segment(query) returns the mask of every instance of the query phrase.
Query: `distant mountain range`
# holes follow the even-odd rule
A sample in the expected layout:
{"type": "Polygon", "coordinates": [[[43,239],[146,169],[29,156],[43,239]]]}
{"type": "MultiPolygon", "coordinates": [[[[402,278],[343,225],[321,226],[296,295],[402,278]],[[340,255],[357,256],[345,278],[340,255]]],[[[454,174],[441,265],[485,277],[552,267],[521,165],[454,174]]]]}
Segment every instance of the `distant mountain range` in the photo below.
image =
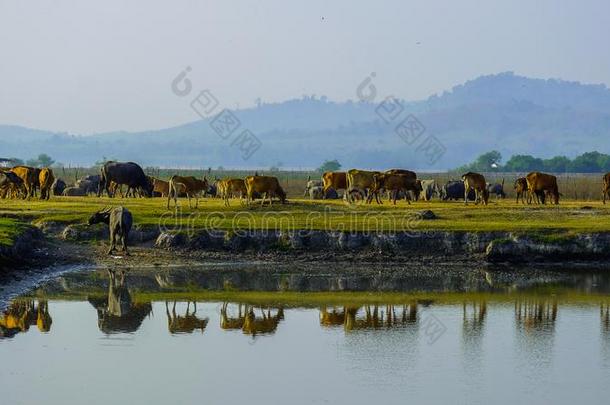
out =
{"type": "Polygon", "coordinates": [[[196,121],[180,126],[153,131],[108,133],[84,136],[36,130],[15,126],[0,126],[0,157],[30,158],[44,152],[65,165],[88,165],[105,157],[138,162],[145,166],[188,167],[262,168],[279,165],[292,168],[314,168],[327,159],[337,159],[346,167],[378,168],[407,167],[422,170],[439,170],[457,167],[490,150],[498,150],[506,157],[516,154],[529,154],[542,157],[565,155],[571,157],[591,149],[610,154],[610,91],[605,85],[589,85],[552,79],[547,80],[526,78],[509,72],[480,77],[422,101],[400,101],[404,109],[393,121],[392,103],[381,104],[382,99],[371,102],[333,102],[323,98],[303,98],[232,111],[242,124],[227,140],[213,130],[210,119],[196,121]],[[261,142],[260,148],[245,161],[238,136],[244,128],[250,130],[261,142]],[[405,124],[398,133],[395,128],[404,118],[405,124]]]}

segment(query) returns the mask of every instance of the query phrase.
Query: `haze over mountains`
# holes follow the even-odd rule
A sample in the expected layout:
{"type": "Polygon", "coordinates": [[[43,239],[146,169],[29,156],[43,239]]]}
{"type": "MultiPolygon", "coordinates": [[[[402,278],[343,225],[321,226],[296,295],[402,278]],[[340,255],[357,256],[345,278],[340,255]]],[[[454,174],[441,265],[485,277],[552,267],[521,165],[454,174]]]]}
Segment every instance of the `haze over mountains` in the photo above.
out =
{"type": "Polygon", "coordinates": [[[333,102],[323,98],[309,97],[273,104],[262,104],[255,108],[233,111],[241,122],[240,128],[226,141],[211,128],[209,120],[202,120],[193,112],[193,122],[177,127],[132,133],[120,132],[84,136],[0,125],[0,156],[26,159],[45,152],[64,165],[89,165],[103,158],[136,161],[145,166],[188,167],[263,168],[280,165],[287,168],[314,168],[327,159],[338,159],[344,167],[378,168],[407,167],[422,170],[441,170],[457,167],[492,149],[499,150],[506,159],[513,154],[528,154],[544,157],[559,155],[573,156],[588,151],[610,152],[610,91],[605,85],[587,85],[559,80],[530,79],[508,72],[495,75],[483,76],[423,101],[402,101],[405,110],[394,121],[387,123],[375,112],[384,95],[380,95],[374,102],[333,102]],[[412,113],[425,128],[425,132],[410,145],[395,132],[396,124],[412,113]],[[249,129],[261,140],[262,146],[247,160],[243,159],[241,150],[231,142],[244,129],[249,129]],[[447,149],[439,160],[432,159],[421,150],[422,142],[431,134],[447,149]]]}

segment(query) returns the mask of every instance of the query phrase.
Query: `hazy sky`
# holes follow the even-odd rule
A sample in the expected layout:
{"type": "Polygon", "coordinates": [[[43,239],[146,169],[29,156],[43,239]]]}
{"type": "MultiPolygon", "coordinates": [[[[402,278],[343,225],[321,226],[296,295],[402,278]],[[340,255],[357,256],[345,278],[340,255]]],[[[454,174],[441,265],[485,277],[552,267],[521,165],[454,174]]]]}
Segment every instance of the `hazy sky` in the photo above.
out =
{"type": "Polygon", "coordinates": [[[607,43],[610,34],[610,1],[542,1],[538,0],[476,1],[353,1],[286,1],[186,1],[14,1],[0,0],[0,123],[79,133],[162,128],[196,120],[186,100],[171,93],[170,82],[188,65],[194,90],[209,88],[227,108],[252,106],[258,96],[264,101],[280,101],[308,94],[325,95],[334,100],[354,99],[356,86],[371,72],[377,72],[375,83],[380,92],[418,100],[480,75],[512,70],[518,74],[542,78],[552,77],[585,82],[610,84],[610,54],[607,43]]]}

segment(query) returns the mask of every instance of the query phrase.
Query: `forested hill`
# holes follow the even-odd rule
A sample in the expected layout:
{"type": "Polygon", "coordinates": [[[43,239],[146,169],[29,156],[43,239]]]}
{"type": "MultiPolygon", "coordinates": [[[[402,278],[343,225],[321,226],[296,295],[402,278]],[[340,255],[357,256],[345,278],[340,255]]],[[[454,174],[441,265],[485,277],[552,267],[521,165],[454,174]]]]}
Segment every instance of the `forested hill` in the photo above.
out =
{"type": "Polygon", "coordinates": [[[405,109],[397,119],[387,124],[376,112],[381,96],[375,103],[359,102],[333,102],[323,97],[306,97],[273,104],[261,104],[255,108],[233,111],[241,123],[239,130],[248,129],[261,140],[261,147],[247,160],[243,160],[243,152],[233,138],[223,139],[213,130],[208,120],[198,120],[178,127],[132,133],[120,132],[82,136],[78,134],[57,133],[14,126],[0,126],[0,157],[16,157],[27,159],[44,152],[63,164],[90,164],[104,157],[137,161],[148,166],[211,167],[266,167],[273,166],[314,168],[327,159],[338,159],[345,167],[382,168],[400,166],[423,170],[438,170],[455,168],[473,160],[485,151],[496,150],[505,156],[524,154],[545,158],[560,155],[572,158],[587,151],[610,152],[610,90],[603,85],[585,85],[575,82],[526,78],[509,73],[483,76],[420,101],[402,101],[405,109]],[[400,136],[395,131],[396,124],[412,113],[425,129],[420,138],[400,136]],[[439,159],[430,159],[422,147],[431,134],[447,152],[439,159]]]}

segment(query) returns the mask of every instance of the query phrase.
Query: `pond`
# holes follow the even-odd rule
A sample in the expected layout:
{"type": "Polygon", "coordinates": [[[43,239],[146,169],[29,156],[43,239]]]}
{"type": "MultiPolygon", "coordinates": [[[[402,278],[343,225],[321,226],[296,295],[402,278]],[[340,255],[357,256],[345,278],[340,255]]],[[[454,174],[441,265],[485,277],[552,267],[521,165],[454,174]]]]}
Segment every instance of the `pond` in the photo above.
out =
{"type": "Polygon", "coordinates": [[[441,275],[389,267],[354,270],[352,265],[333,270],[328,268],[291,271],[298,265],[270,269],[263,264],[239,267],[209,266],[196,269],[88,269],[61,275],[8,302],[0,317],[0,386],[3,404],[100,404],[117,403],[304,404],[507,403],[607,403],[610,392],[610,277],[602,273],[562,272],[490,272],[457,270],[441,275]]]}

